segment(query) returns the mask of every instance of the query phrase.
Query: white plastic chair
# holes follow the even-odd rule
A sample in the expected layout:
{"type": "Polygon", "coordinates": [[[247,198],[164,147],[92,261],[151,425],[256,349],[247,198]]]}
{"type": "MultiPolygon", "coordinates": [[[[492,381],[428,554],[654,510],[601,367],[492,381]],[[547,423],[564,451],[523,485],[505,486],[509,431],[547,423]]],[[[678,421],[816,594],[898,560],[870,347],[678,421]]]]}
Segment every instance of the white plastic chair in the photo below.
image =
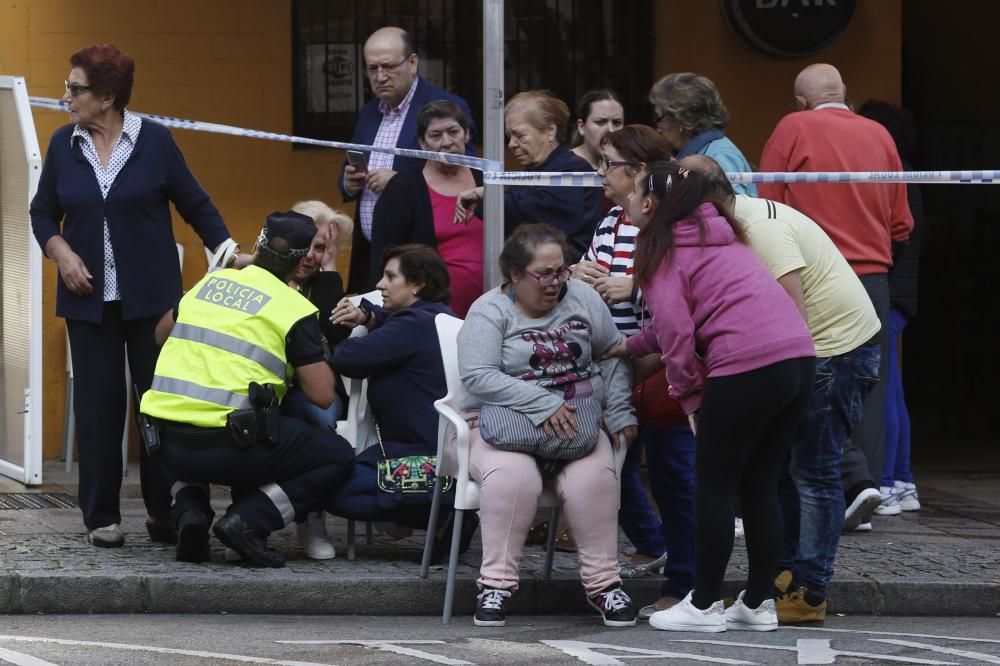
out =
{"type": "MultiPolygon", "coordinates": [[[[468,406],[473,402],[461,381],[457,357],[457,337],[464,320],[445,314],[438,314],[435,320],[446,378],[447,395],[434,403],[439,415],[438,440],[438,470],[441,475],[453,477],[455,481],[454,519],[442,620],[444,624],[449,624],[452,614],[462,524],[465,511],[480,509],[480,486],[469,475],[469,445],[470,430],[457,405],[468,406]],[[455,434],[457,455],[453,456],[447,450],[451,433],[455,434]]],[[[561,501],[551,488],[545,487],[540,498],[537,507],[550,509],[549,530],[546,542],[545,579],[551,578],[551,574],[561,501]]],[[[420,576],[427,578],[441,494],[441,485],[436,483],[422,561],[420,576]]],[[[613,450],[619,479],[626,452],[626,446],[620,446],[613,450]]]]}
{"type": "MultiPolygon", "coordinates": [[[[345,419],[337,422],[337,433],[353,446],[356,454],[377,443],[374,421],[367,402],[368,379],[359,380],[346,377],[341,377],[349,397],[345,419]]],[[[347,560],[354,560],[356,555],[355,549],[356,521],[348,519],[347,530],[347,560]]],[[[365,294],[350,297],[351,302],[358,305],[363,298],[375,305],[382,306],[381,291],[373,291],[365,294]]],[[[363,325],[352,329],[351,337],[360,337],[367,334],[368,330],[363,325]]],[[[373,527],[371,523],[366,523],[366,544],[371,545],[373,538],[373,527]]]]}

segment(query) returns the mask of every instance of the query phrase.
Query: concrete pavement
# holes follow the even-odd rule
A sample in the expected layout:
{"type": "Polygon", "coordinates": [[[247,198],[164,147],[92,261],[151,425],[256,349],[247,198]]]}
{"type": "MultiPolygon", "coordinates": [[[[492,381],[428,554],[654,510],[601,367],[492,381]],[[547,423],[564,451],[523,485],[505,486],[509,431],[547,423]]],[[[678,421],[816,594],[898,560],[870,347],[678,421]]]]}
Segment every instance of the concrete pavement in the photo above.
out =
{"type": "MultiPolygon", "coordinates": [[[[290,528],[272,537],[272,543],[288,555],[288,567],[278,570],[251,569],[223,561],[223,548],[213,539],[213,562],[204,565],[174,562],[172,548],[150,542],[142,525],[145,517],[137,485],[139,471],[133,467],[122,490],[126,546],[120,549],[97,549],[86,544],[78,509],[0,510],[0,613],[266,613],[388,615],[435,615],[441,612],[445,575],[443,567],[434,567],[428,580],[417,577],[423,533],[397,541],[378,533],[370,546],[360,534],[355,561],[345,559],[346,524],[336,518],[328,522],[338,549],[338,558],[323,563],[306,559],[290,528]]],[[[1000,611],[1000,477],[996,475],[930,475],[917,479],[923,510],[894,517],[874,517],[874,532],[845,535],[841,543],[837,574],[829,594],[831,614],[933,615],[973,615],[995,617],[1000,611]]],[[[543,579],[544,550],[540,547],[527,548],[520,590],[513,598],[510,611],[516,615],[590,613],[578,580],[576,554],[557,553],[552,580],[543,579]]],[[[460,559],[455,615],[472,613],[481,550],[478,534],[470,551],[460,559]]],[[[66,475],[57,461],[46,465],[47,485],[27,491],[75,494],[75,474],[66,475]]],[[[660,584],[656,576],[626,581],[626,588],[640,605],[657,598],[660,584]]],[[[747,571],[743,541],[738,538],[727,576],[729,590],[736,592],[747,571]]],[[[26,492],[19,484],[0,480],[0,493],[26,492]]],[[[225,510],[224,494],[219,494],[215,508],[225,510]]]]}

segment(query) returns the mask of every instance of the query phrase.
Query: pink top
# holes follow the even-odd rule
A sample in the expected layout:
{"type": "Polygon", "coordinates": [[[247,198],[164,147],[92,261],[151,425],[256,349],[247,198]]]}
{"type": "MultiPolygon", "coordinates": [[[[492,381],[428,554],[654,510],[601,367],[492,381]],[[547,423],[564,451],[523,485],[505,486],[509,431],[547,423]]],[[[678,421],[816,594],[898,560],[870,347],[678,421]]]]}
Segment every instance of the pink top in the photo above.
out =
{"type": "Polygon", "coordinates": [[[470,306],[483,292],[483,221],[474,215],[468,224],[454,224],[454,215],[458,197],[441,194],[428,186],[439,253],[445,262],[450,279],[451,307],[457,316],[464,319],[470,306]]]}
{"type": "Polygon", "coordinates": [[[643,291],[647,307],[653,315],[652,323],[627,341],[628,352],[634,356],[660,351],[666,367],[671,393],[688,415],[698,410],[705,378],[738,374],[788,359],[815,356],[815,348],[809,331],[796,305],[751,249],[737,240],[731,227],[711,203],[703,203],[695,212],[705,220],[704,240],[694,219],[681,220],[674,226],[674,249],[643,291]]]}

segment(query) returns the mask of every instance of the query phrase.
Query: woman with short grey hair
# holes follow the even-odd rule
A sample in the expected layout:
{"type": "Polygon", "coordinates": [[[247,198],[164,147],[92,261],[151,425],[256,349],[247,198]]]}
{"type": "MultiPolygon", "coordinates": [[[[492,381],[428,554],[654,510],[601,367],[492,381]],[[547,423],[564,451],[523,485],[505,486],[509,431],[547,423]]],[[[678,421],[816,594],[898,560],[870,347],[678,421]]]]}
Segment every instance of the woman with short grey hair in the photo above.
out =
{"type": "MultiPolygon", "coordinates": [[[[695,154],[704,154],[718,162],[725,172],[748,172],[754,170],[741,151],[725,134],[729,119],[729,113],[715,84],[709,78],[689,72],[668,74],[651,87],[649,97],[656,114],[653,124],[656,129],[671,145],[677,159],[695,154]]],[[[735,193],[757,196],[756,186],[752,184],[734,184],[735,193]]]]}

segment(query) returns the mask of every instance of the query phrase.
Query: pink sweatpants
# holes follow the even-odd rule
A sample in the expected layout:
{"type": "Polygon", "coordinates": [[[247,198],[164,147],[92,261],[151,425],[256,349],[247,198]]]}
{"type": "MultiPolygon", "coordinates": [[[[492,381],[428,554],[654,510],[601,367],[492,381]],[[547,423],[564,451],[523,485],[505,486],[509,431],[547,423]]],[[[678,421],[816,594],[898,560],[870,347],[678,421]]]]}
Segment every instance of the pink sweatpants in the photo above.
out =
{"type": "MultiPolygon", "coordinates": [[[[497,450],[481,439],[478,428],[472,428],[470,438],[470,476],[481,485],[480,512],[483,555],[478,585],[512,590],[517,588],[524,544],[536,512],[544,484],[534,459],[526,454],[497,450]]],[[[563,504],[563,519],[572,530],[577,544],[582,583],[588,596],[593,596],[620,580],[617,552],[619,489],[613,453],[607,435],[602,431],[597,445],[590,455],[568,463],[554,480],[550,481],[563,504]]]]}

